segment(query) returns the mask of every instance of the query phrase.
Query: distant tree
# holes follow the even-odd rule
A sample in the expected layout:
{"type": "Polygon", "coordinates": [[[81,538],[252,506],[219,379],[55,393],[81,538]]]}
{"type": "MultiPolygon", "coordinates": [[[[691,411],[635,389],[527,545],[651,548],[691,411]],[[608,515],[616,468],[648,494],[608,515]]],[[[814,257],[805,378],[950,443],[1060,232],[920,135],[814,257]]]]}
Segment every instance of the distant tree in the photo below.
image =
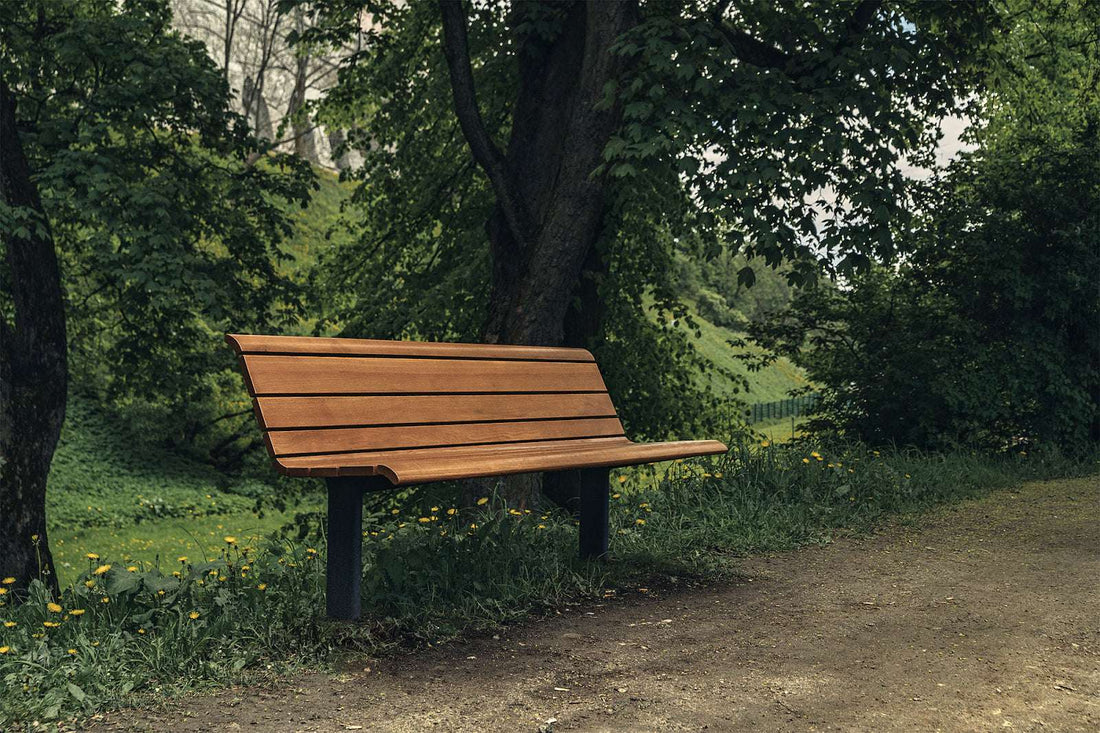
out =
{"type": "Polygon", "coordinates": [[[296,313],[294,286],[278,271],[280,239],[290,230],[281,205],[307,198],[313,174],[297,159],[271,157],[250,166],[259,148],[241,118],[229,110],[229,89],[202,46],[171,31],[166,3],[155,0],[19,0],[0,4],[0,243],[4,254],[0,283],[0,576],[15,576],[17,592],[43,571],[56,588],[46,529],[45,500],[47,474],[64,417],[70,365],[99,377],[108,389],[123,394],[154,394],[181,401],[201,390],[203,378],[233,365],[219,342],[223,329],[277,322],[296,313]]]}
{"type": "Polygon", "coordinates": [[[915,228],[903,234],[909,254],[893,264],[856,277],[841,291],[801,293],[791,311],[756,334],[767,344],[790,354],[803,365],[825,394],[817,427],[875,443],[892,442],[936,449],[957,446],[1003,449],[1022,442],[1059,445],[1066,452],[1100,445],[1100,91],[1100,10],[1094,3],[1020,3],[1010,8],[1017,22],[995,51],[1000,60],[981,99],[981,115],[968,137],[977,147],[931,181],[915,228]]]}
{"type": "MultiPolygon", "coordinates": [[[[790,280],[803,283],[825,269],[856,270],[894,248],[891,225],[906,216],[910,187],[898,163],[929,158],[937,136],[936,119],[958,111],[980,75],[983,53],[1001,17],[989,3],[836,1],[803,3],[553,2],[469,3],[454,1],[394,3],[371,0],[301,0],[319,19],[310,38],[336,43],[362,42],[325,100],[326,113],[357,124],[363,156],[361,242],[342,255],[334,278],[351,284],[352,298],[336,302],[342,323],[380,331],[399,323],[406,332],[472,331],[486,342],[593,345],[605,363],[626,359],[620,374],[658,382],[657,369],[684,362],[660,345],[684,355],[683,342],[646,324],[651,305],[683,313],[667,281],[676,244],[694,233],[718,249],[723,239],[770,266],[791,262],[790,280]]],[[[623,402],[648,415],[661,412],[653,398],[670,396],[627,381],[613,386],[623,402]]],[[[510,494],[530,499],[534,485],[521,482],[510,494]]]]}

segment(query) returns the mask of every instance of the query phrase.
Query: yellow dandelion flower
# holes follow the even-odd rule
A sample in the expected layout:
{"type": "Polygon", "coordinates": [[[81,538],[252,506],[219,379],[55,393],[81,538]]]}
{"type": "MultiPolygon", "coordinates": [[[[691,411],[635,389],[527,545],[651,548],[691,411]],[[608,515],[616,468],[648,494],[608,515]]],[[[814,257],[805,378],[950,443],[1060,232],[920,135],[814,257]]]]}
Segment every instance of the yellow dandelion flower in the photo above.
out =
{"type": "Polygon", "coordinates": [[[542,524],[538,524],[536,528],[541,530],[546,528],[546,525],[542,524]]]}
{"type": "Polygon", "coordinates": [[[200,617],[200,613],[196,611],[191,611],[188,615],[191,620],[195,620],[199,618],[200,617]]]}
{"type": "Polygon", "coordinates": [[[61,613],[63,609],[61,605],[53,602],[47,603],[47,608],[50,612],[57,613],[61,613]]]}
{"type": "Polygon", "coordinates": [[[90,552],[85,555],[87,559],[94,560],[98,560],[100,556],[96,553],[92,552],[90,552]]]}
{"type": "Polygon", "coordinates": [[[439,507],[438,506],[434,506],[430,508],[430,511],[434,513],[439,511],[439,507]]]}
{"type": "Polygon", "coordinates": [[[126,568],[128,572],[135,572],[139,569],[137,568],[139,567],[131,565],[126,568]]]}
{"type": "Polygon", "coordinates": [[[406,526],[406,523],[402,522],[397,525],[398,528],[402,528],[406,526]]]}
{"type": "Polygon", "coordinates": [[[8,593],[8,589],[5,587],[0,587],[0,595],[4,595],[8,593]]]}
{"type": "Polygon", "coordinates": [[[218,577],[218,581],[221,582],[225,582],[227,578],[227,577],[223,575],[219,575],[218,577]]]}
{"type": "Polygon", "coordinates": [[[315,555],[319,552],[316,549],[312,548],[307,548],[306,550],[307,554],[311,555],[315,555]]]}
{"type": "Polygon", "coordinates": [[[644,525],[646,524],[646,520],[642,518],[639,518],[634,521],[638,525],[644,525]]]}
{"type": "Polygon", "coordinates": [[[103,564],[96,568],[93,574],[96,575],[102,575],[108,572],[111,568],[111,564],[103,564]]]}
{"type": "Polygon", "coordinates": [[[880,452],[876,450],[877,451],[872,451],[872,455],[877,457],[880,456],[880,452]]]}
{"type": "Polygon", "coordinates": [[[138,634],[144,635],[146,632],[147,631],[143,628],[139,628],[138,630],[138,634]]]}
{"type": "Polygon", "coordinates": [[[906,473],[905,476],[906,479],[910,479],[911,478],[910,474],[906,473]]]}
{"type": "Polygon", "coordinates": [[[5,621],[4,624],[5,628],[13,628],[17,626],[17,622],[11,621],[5,621]]]}
{"type": "Polygon", "coordinates": [[[478,525],[475,523],[471,523],[470,525],[470,529],[474,530],[478,528],[478,525]]]}
{"type": "Polygon", "coordinates": [[[74,609],[70,610],[70,615],[75,616],[80,616],[84,614],[85,613],[85,609],[74,609]]]}
{"type": "Polygon", "coordinates": [[[180,571],[173,571],[172,574],[172,576],[176,578],[180,578],[182,576],[181,575],[180,571]]]}
{"type": "Polygon", "coordinates": [[[265,583],[261,583],[256,586],[258,590],[262,591],[266,590],[267,586],[267,584],[265,583]]]}
{"type": "Polygon", "coordinates": [[[181,563],[185,563],[188,561],[188,557],[184,555],[177,558],[177,561],[181,563]]]}
{"type": "Polygon", "coordinates": [[[488,502],[488,498],[487,497],[483,497],[478,499],[476,503],[478,506],[482,506],[488,502]]]}
{"type": "Polygon", "coordinates": [[[612,496],[613,499],[617,499],[621,497],[621,494],[619,493],[613,493],[612,496]]]}
{"type": "Polygon", "coordinates": [[[236,544],[237,540],[234,536],[226,536],[223,538],[225,543],[231,545],[236,544]]]}
{"type": "Polygon", "coordinates": [[[400,510],[398,509],[392,509],[391,512],[392,515],[398,515],[400,512],[400,510]]]}
{"type": "Polygon", "coordinates": [[[0,654],[6,654],[10,652],[11,651],[11,647],[7,645],[3,645],[5,646],[0,646],[0,654]]]}
{"type": "Polygon", "coordinates": [[[810,462],[809,458],[803,458],[802,461],[804,464],[808,464],[810,462]]]}
{"type": "Polygon", "coordinates": [[[760,445],[765,448],[770,447],[771,444],[770,441],[765,439],[765,440],[761,441],[760,445]]]}
{"type": "Polygon", "coordinates": [[[14,584],[16,579],[13,577],[5,577],[0,583],[1,583],[5,585],[9,585],[14,584]]]}
{"type": "Polygon", "coordinates": [[[446,512],[448,516],[453,516],[456,514],[457,510],[454,508],[449,508],[446,512]]]}
{"type": "Polygon", "coordinates": [[[717,472],[714,474],[715,478],[722,478],[723,476],[722,472],[717,472]]]}
{"type": "Polygon", "coordinates": [[[71,648],[67,650],[68,654],[75,656],[77,654],[77,650],[75,648],[71,648]]]}
{"type": "Polygon", "coordinates": [[[94,587],[95,583],[95,581],[91,579],[84,581],[84,585],[88,588],[90,588],[94,587]]]}
{"type": "Polygon", "coordinates": [[[59,622],[48,621],[44,621],[42,626],[49,628],[56,628],[60,626],[59,622]]]}
{"type": "Polygon", "coordinates": [[[417,522],[423,523],[427,523],[431,521],[431,518],[427,517],[420,517],[417,522]]]}
{"type": "Polygon", "coordinates": [[[101,599],[101,603],[106,604],[108,604],[110,601],[109,597],[105,596],[104,595],[101,599]]]}
{"type": "Polygon", "coordinates": [[[93,641],[91,645],[94,647],[96,647],[100,646],[100,642],[98,641],[93,641]]]}
{"type": "Polygon", "coordinates": [[[643,502],[639,504],[639,508],[645,508],[649,506],[649,503],[647,502],[643,502]]]}
{"type": "Polygon", "coordinates": [[[625,483],[627,479],[627,475],[620,475],[618,478],[620,484],[625,483]]]}

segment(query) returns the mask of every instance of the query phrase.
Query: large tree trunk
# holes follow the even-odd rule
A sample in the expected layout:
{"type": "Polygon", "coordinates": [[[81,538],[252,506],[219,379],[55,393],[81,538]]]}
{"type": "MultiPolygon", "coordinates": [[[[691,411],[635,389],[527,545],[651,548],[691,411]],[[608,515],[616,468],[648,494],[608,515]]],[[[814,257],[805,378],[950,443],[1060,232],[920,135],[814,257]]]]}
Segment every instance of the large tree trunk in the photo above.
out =
{"type": "Polygon", "coordinates": [[[50,229],[16,127],[14,93],[0,80],[0,200],[19,213],[31,215],[22,228],[6,227],[2,234],[14,308],[13,325],[0,316],[0,577],[14,577],[17,594],[42,573],[56,594],[57,582],[47,540],[45,498],[48,471],[65,416],[67,380],[67,348],[64,300],[57,257],[50,229]]]}
{"type": "MultiPolygon", "coordinates": [[[[487,226],[493,263],[492,286],[483,338],[488,343],[562,345],[568,333],[571,345],[588,346],[599,330],[599,303],[595,277],[580,278],[584,268],[598,274],[604,267],[595,248],[605,222],[607,178],[591,175],[602,161],[602,152],[622,118],[618,105],[597,109],[607,83],[617,79],[623,70],[624,59],[610,50],[614,41],[638,21],[634,2],[555,2],[564,14],[561,32],[550,40],[535,32],[519,38],[520,83],[512,120],[512,133],[506,152],[501,154],[486,133],[477,106],[470,69],[464,18],[459,0],[439,0],[444,20],[445,50],[451,72],[457,114],[475,159],[488,174],[498,200],[487,226]],[[570,315],[571,305],[578,302],[582,305],[570,315]]],[[[537,477],[516,477],[505,482],[504,494],[519,504],[537,501],[540,485],[537,477]]],[[[521,4],[514,12],[520,20],[530,9],[521,4]]]]}

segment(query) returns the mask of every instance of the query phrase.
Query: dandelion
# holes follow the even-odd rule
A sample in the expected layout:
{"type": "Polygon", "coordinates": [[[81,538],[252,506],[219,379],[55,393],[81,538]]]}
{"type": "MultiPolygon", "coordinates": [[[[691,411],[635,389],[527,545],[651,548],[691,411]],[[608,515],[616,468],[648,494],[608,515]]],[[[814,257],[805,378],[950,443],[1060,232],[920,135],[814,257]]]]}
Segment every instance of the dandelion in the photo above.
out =
{"type": "Polygon", "coordinates": [[[420,517],[419,519],[418,517],[418,522],[423,523],[429,523],[432,519],[428,517],[420,517]]]}
{"type": "Polygon", "coordinates": [[[805,464],[809,464],[810,461],[809,458],[803,458],[802,461],[805,464]]]}
{"type": "Polygon", "coordinates": [[[619,499],[621,496],[621,494],[619,493],[613,493],[612,496],[613,499],[619,499]]]}
{"type": "Polygon", "coordinates": [[[6,577],[1,581],[0,582],[4,585],[9,585],[14,584],[16,579],[13,577],[6,577]]]}
{"type": "Polygon", "coordinates": [[[267,584],[265,583],[261,583],[256,586],[258,590],[262,591],[266,590],[267,586],[267,584]]]}
{"type": "Polygon", "coordinates": [[[47,628],[56,628],[60,626],[59,622],[48,621],[44,621],[43,626],[47,628]]]}
{"type": "Polygon", "coordinates": [[[230,545],[234,545],[237,541],[234,536],[225,536],[223,539],[226,544],[230,545]]]}
{"type": "Polygon", "coordinates": [[[406,523],[402,522],[397,525],[397,526],[399,529],[405,527],[406,525],[406,523]]]}
{"type": "Polygon", "coordinates": [[[765,448],[770,447],[771,444],[770,441],[765,439],[765,440],[761,441],[760,445],[765,448]]]}
{"type": "Polygon", "coordinates": [[[880,452],[876,450],[877,451],[872,451],[872,455],[876,457],[880,456],[880,452]]]}
{"type": "Polygon", "coordinates": [[[454,508],[449,508],[446,512],[448,516],[453,516],[456,514],[457,510],[454,508]]]}
{"type": "Polygon", "coordinates": [[[63,609],[61,605],[53,602],[47,603],[47,608],[50,612],[57,613],[61,613],[63,609]]]}
{"type": "Polygon", "coordinates": [[[438,506],[434,506],[429,510],[433,513],[440,511],[438,506]]]}
{"type": "Polygon", "coordinates": [[[98,641],[94,641],[90,644],[94,647],[96,647],[100,646],[100,642],[98,641]]]}
{"type": "Polygon", "coordinates": [[[103,596],[101,599],[101,603],[105,604],[109,604],[110,600],[108,596],[103,596]]]}
{"type": "Polygon", "coordinates": [[[77,654],[77,650],[75,648],[71,648],[67,650],[68,654],[74,656],[77,654]]]}
{"type": "Polygon", "coordinates": [[[644,508],[649,507],[649,503],[647,502],[643,502],[639,504],[639,508],[644,508]]]}
{"type": "Polygon", "coordinates": [[[306,550],[307,554],[311,555],[317,555],[318,553],[317,549],[311,548],[307,548],[306,550]]]}
{"type": "Polygon", "coordinates": [[[177,559],[178,562],[182,564],[182,563],[186,563],[188,561],[188,557],[184,555],[185,556],[179,556],[177,559]]]}
{"type": "Polygon", "coordinates": [[[476,530],[478,527],[479,526],[475,523],[471,523],[470,525],[470,529],[472,530],[476,530]]]}
{"type": "Polygon", "coordinates": [[[195,620],[199,618],[200,617],[200,613],[196,611],[191,611],[188,615],[191,620],[195,620]]]}
{"type": "Polygon", "coordinates": [[[5,587],[0,587],[0,595],[4,595],[8,593],[8,589],[5,587]]]}
{"type": "Polygon", "coordinates": [[[644,525],[646,524],[646,520],[642,518],[639,518],[635,520],[635,524],[640,525],[644,525]]]}
{"type": "Polygon", "coordinates": [[[620,475],[618,478],[620,484],[625,483],[627,479],[627,475],[620,475]]]}
{"type": "Polygon", "coordinates": [[[5,628],[13,628],[17,626],[17,622],[11,621],[5,621],[4,624],[5,628]]]}
{"type": "Polygon", "coordinates": [[[723,477],[723,475],[721,472],[717,472],[713,475],[716,476],[714,477],[719,479],[723,477]]]}
{"type": "Polygon", "coordinates": [[[218,581],[221,582],[225,582],[227,579],[227,577],[223,575],[219,575],[218,577],[218,581]]]}
{"type": "Polygon", "coordinates": [[[0,654],[6,654],[10,652],[11,651],[11,647],[7,645],[3,645],[5,646],[0,646],[0,654]]]}
{"type": "Polygon", "coordinates": [[[180,578],[182,576],[181,575],[180,571],[173,571],[172,574],[172,576],[176,578],[180,578]]]}
{"type": "Polygon", "coordinates": [[[95,581],[91,579],[87,579],[89,580],[84,581],[84,585],[89,589],[94,587],[95,583],[95,581]]]}
{"type": "Polygon", "coordinates": [[[911,478],[910,474],[906,473],[905,476],[906,479],[910,479],[911,478]]]}
{"type": "Polygon", "coordinates": [[[70,615],[77,617],[82,615],[85,613],[85,609],[73,609],[71,610],[70,611],[70,615]]]}
{"type": "Polygon", "coordinates": [[[536,528],[541,530],[546,528],[546,525],[543,524],[539,524],[536,528]]]}
{"type": "Polygon", "coordinates": [[[93,560],[98,560],[100,556],[96,553],[92,552],[90,552],[85,555],[88,559],[93,560]]]}
{"type": "Polygon", "coordinates": [[[109,571],[112,565],[108,564],[103,564],[96,568],[93,574],[96,575],[103,575],[109,571]]]}
{"type": "Polygon", "coordinates": [[[510,509],[508,513],[514,516],[521,516],[522,514],[523,513],[515,509],[510,509]]]}
{"type": "Polygon", "coordinates": [[[397,515],[400,513],[400,510],[395,508],[391,510],[391,514],[396,516],[397,515]]]}
{"type": "Polygon", "coordinates": [[[135,566],[131,565],[126,568],[128,572],[135,572],[139,569],[135,566]]]}
{"type": "Polygon", "coordinates": [[[478,506],[482,506],[488,502],[488,498],[487,497],[483,497],[478,499],[476,503],[478,506]]]}
{"type": "Polygon", "coordinates": [[[143,628],[139,628],[138,630],[138,634],[144,635],[146,632],[147,631],[143,628]]]}

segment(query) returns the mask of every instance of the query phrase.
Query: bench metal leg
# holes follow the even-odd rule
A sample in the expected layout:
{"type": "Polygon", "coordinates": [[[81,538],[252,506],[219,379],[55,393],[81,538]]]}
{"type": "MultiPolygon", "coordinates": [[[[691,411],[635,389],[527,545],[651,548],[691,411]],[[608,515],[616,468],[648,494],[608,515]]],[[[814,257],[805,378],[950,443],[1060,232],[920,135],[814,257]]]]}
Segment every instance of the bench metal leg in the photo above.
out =
{"type": "Polygon", "coordinates": [[[580,554],[582,558],[589,559],[603,558],[607,555],[609,544],[609,468],[590,468],[577,470],[580,487],[580,554]]]}
{"type": "Polygon", "coordinates": [[[362,497],[368,483],[362,478],[354,477],[326,478],[328,493],[328,539],[326,589],[327,614],[331,619],[354,620],[359,617],[361,608],[360,591],[362,568],[362,497]]]}

